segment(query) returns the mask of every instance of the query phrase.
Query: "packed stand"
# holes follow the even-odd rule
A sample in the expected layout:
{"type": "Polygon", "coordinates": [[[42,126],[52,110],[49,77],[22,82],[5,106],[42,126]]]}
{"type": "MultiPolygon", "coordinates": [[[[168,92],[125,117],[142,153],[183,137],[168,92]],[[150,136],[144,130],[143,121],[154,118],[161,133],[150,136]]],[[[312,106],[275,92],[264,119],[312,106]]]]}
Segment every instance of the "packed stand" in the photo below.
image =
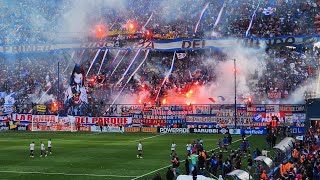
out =
{"type": "MultiPolygon", "coordinates": [[[[159,52],[150,52],[147,58],[135,75],[129,80],[130,76],[138,67],[142,61],[146,52],[141,52],[137,59],[128,72],[126,76],[122,77],[129,65],[135,55],[135,52],[131,52],[111,50],[103,64],[101,65],[104,51],[102,51],[90,69],[91,62],[95,56],[97,51],[93,50],[87,50],[83,51],[62,51],[45,54],[11,57],[2,57],[1,65],[2,69],[0,78],[1,86],[0,92],[15,92],[17,103],[21,112],[25,112],[25,104],[38,103],[50,103],[58,98],[58,89],[57,85],[58,79],[58,61],[60,62],[59,75],[59,101],[63,101],[64,97],[63,93],[66,89],[70,81],[70,75],[75,63],[82,64],[86,72],[91,69],[86,79],[90,109],[96,109],[91,115],[98,115],[99,112],[104,113],[108,109],[107,105],[112,103],[116,96],[122,90],[117,103],[124,99],[126,104],[138,104],[151,102],[153,105],[157,96],[159,101],[173,93],[177,95],[185,98],[190,90],[196,90],[195,85],[198,87],[205,86],[216,81],[217,77],[216,71],[212,71],[214,64],[208,66],[207,59],[214,59],[217,63],[227,61],[227,55],[219,51],[191,51],[187,53],[185,58],[175,60],[173,71],[168,80],[162,83],[171,66],[173,53],[159,52]],[[127,101],[130,96],[131,102],[127,101]],[[43,93],[47,91],[45,95],[43,93]]],[[[307,84],[317,77],[319,63],[317,59],[318,55],[313,50],[297,51],[286,48],[281,49],[271,49],[265,53],[266,72],[263,76],[259,77],[256,72],[251,75],[248,84],[252,91],[251,91],[254,102],[261,103],[271,103],[285,102],[290,94],[300,87],[307,84]],[[269,96],[275,93],[279,93],[279,96],[269,96]]]]}
{"type": "MultiPolygon", "coordinates": [[[[257,0],[243,1],[201,0],[176,1],[174,5],[168,0],[159,1],[151,0],[146,2],[141,0],[137,1],[129,0],[123,1],[124,5],[120,6],[106,4],[101,6],[88,4],[88,9],[83,12],[86,18],[83,21],[87,22],[87,27],[93,27],[82,30],[72,30],[76,32],[60,32],[67,25],[65,19],[70,11],[73,11],[73,2],[68,0],[62,0],[53,2],[45,1],[36,1],[32,2],[24,0],[25,1],[6,1],[2,2],[1,16],[0,29],[0,44],[43,43],[67,41],[97,40],[93,32],[97,25],[107,26],[102,30],[108,35],[107,39],[137,38],[158,39],[171,39],[185,37],[244,37],[250,23],[252,15],[260,2],[257,0]],[[209,2],[208,7],[200,20],[199,16],[209,2]],[[195,26],[199,20],[198,30],[195,34],[195,26]],[[218,15],[221,10],[221,16],[218,15]],[[152,14],[152,18],[148,21],[152,14]]],[[[314,35],[313,24],[314,18],[317,13],[317,5],[314,0],[308,1],[278,1],[274,4],[271,4],[266,1],[261,1],[252,22],[253,23],[248,37],[262,37],[266,38],[279,36],[294,35],[314,35]],[[273,12],[269,15],[265,15],[265,9],[271,8],[273,12]]],[[[99,40],[103,37],[98,37],[99,40]]]]}

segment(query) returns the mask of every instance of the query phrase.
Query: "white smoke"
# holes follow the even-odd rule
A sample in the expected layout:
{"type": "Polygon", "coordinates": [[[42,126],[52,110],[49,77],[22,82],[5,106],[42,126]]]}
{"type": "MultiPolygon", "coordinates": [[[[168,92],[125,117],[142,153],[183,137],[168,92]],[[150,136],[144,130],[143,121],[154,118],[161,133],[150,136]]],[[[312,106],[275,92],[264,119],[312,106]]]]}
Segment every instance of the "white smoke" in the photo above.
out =
{"type": "MultiPolygon", "coordinates": [[[[127,6],[127,1],[125,0],[81,0],[79,1],[71,1],[71,4],[68,4],[68,7],[72,7],[63,15],[62,21],[58,24],[62,24],[58,31],[64,32],[68,32],[72,33],[77,37],[81,37],[85,38],[89,35],[93,33],[96,25],[100,23],[105,25],[111,22],[107,22],[101,21],[104,17],[104,11],[109,10],[106,8],[121,9],[119,8],[125,9],[127,6]],[[91,19],[97,19],[95,26],[91,19]]],[[[122,17],[125,14],[121,14],[122,17]]]]}
{"type": "Polygon", "coordinates": [[[208,98],[213,98],[218,103],[234,103],[235,88],[234,59],[236,60],[236,74],[237,94],[238,100],[243,98],[250,97],[254,92],[249,83],[252,78],[254,74],[258,73],[258,78],[261,77],[266,69],[266,63],[264,59],[264,54],[265,54],[263,49],[251,49],[244,47],[240,45],[236,45],[231,49],[227,48],[222,51],[227,55],[227,61],[218,61],[218,63],[216,59],[208,59],[205,64],[209,63],[209,67],[213,67],[212,71],[215,71],[217,75],[217,78],[215,82],[210,82],[206,85],[200,88],[199,97],[197,97],[197,101],[201,103],[212,103],[208,98]],[[221,100],[224,98],[216,98],[220,96],[224,97],[225,100],[221,100]]]}
{"type": "Polygon", "coordinates": [[[314,80],[310,80],[304,85],[299,86],[295,91],[291,92],[288,98],[288,100],[284,101],[283,104],[304,104],[305,99],[306,97],[306,93],[315,92],[316,86],[316,80],[312,79],[314,80]]]}

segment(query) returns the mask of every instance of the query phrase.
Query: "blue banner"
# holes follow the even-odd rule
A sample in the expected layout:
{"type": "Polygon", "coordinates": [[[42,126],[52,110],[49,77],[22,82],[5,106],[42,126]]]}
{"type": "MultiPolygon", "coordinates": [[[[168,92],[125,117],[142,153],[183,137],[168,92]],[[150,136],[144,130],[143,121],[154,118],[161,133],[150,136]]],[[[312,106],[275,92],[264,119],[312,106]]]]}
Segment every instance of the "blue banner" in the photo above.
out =
{"type": "Polygon", "coordinates": [[[291,126],[290,129],[292,134],[295,135],[301,135],[305,133],[305,129],[306,128],[302,127],[291,126]]]}
{"type": "Polygon", "coordinates": [[[259,128],[255,129],[241,129],[241,135],[243,132],[244,131],[246,135],[252,135],[250,134],[255,135],[264,135],[268,132],[265,131],[267,130],[263,128],[259,128]]]}
{"type": "Polygon", "coordinates": [[[140,42],[140,38],[133,42],[127,41],[123,43],[118,41],[101,41],[95,42],[73,43],[63,43],[31,44],[11,44],[3,46],[0,46],[0,54],[16,54],[35,53],[48,52],[63,49],[109,49],[128,50],[147,49],[159,51],[165,51],[172,52],[182,50],[194,50],[213,49],[232,48],[236,44],[241,43],[244,45],[253,47],[262,48],[274,46],[299,46],[306,47],[313,46],[314,43],[319,41],[317,36],[311,36],[305,35],[303,36],[283,36],[271,38],[255,38],[257,37],[249,38],[218,38],[210,39],[206,38],[200,39],[186,38],[182,38],[167,40],[141,41],[140,42]],[[124,46],[120,47],[120,44],[125,44],[124,46]]]}

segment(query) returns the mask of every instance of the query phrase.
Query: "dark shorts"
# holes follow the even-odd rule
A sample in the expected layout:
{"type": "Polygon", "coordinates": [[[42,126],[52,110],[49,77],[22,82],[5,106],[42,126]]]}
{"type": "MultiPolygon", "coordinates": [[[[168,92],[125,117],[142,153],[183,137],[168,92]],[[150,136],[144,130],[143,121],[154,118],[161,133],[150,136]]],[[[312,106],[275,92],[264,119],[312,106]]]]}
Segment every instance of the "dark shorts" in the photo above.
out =
{"type": "Polygon", "coordinates": [[[30,150],[30,153],[33,153],[34,151],[35,150],[30,150]]]}
{"type": "Polygon", "coordinates": [[[48,147],[48,150],[51,151],[51,147],[48,147]]]}
{"type": "Polygon", "coordinates": [[[138,150],[138,153],[141,154],[142,152],[142,150],[138,150]]]}

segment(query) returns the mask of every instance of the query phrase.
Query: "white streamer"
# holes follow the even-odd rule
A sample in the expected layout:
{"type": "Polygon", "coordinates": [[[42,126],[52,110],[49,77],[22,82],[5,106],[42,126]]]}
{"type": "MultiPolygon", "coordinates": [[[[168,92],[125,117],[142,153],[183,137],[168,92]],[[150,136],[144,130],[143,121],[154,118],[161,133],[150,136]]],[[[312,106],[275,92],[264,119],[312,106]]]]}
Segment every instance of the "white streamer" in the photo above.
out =
{"type": "Polygon", "coordinates": [[[98,71],[98,75],[100,75],[100,72],[103,64],[105,60],[107,53],[108,55],[109,49],[106,49],[101,63],[98,71]]]}
{"type": "Polygon", "coordinates": [[[89,73],[97,57],[101,51],[101,49],[99,49],[96,54],[93,60],[92,61],[92,62],[87,72],[86,76],[88,76],[89,73]]]}

